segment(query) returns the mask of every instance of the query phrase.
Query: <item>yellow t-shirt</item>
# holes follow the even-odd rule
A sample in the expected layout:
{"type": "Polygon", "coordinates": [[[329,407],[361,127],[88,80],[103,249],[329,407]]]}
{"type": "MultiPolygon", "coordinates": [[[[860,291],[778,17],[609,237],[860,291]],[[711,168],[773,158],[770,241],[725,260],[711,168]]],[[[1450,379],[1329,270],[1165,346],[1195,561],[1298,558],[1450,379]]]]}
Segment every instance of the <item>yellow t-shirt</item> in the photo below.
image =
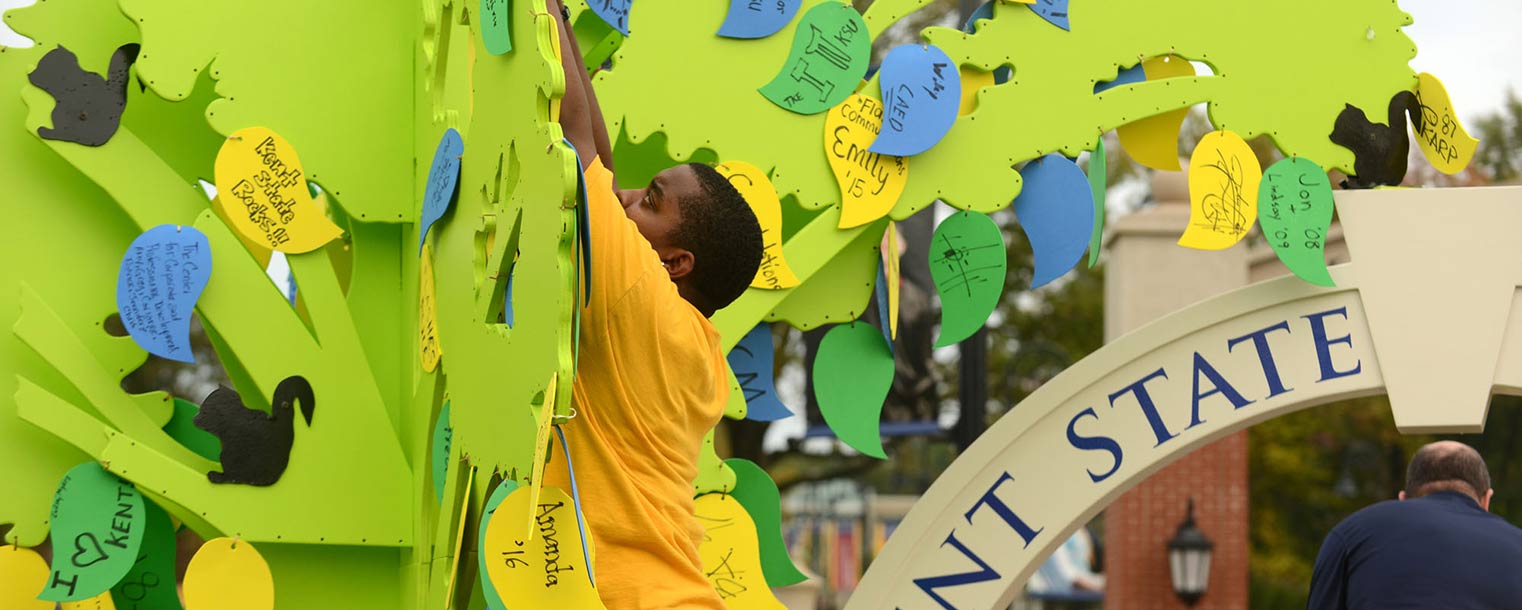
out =
{"type": "MultiPolygon", "coordinates": [[[[702,314],[681,297],[650,244],[626,216],[613,190],[612,174],[595,160],[586,172],[592,252],[592,298],[582,313],[579,362],[573,388],[573,404],[578,414],[565,427],[583,507],[596,550],[595,571],[597,589],[608,610],[723,610],[724,606],[703,573],[698,547],[704,532],[694,515],[693,485],[702,438],[720,419],[729,392],[718,332],[702,314]]],[[[571,490],[564,460],[556,460],[546,468],[547,484],[571,490]]]]}

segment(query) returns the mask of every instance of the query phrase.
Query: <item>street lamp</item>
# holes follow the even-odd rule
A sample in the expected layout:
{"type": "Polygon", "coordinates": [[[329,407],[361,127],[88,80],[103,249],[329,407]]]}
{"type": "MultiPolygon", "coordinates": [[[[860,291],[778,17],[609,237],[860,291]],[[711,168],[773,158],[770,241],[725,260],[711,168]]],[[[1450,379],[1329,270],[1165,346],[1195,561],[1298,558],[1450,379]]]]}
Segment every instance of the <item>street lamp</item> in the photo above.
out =
{"type": "Polygon", "coordinates": [[[1188,511],[1185,519],[1180,525],[1175,536],[1167,543],[1169,563],[1173,589],[1179,598],[1192,608],[1204,593],[1208,584],[1213,542],[1196,526],[1194,518],[1194,502],[1191,497],[1188,502],[1188,511]]]}

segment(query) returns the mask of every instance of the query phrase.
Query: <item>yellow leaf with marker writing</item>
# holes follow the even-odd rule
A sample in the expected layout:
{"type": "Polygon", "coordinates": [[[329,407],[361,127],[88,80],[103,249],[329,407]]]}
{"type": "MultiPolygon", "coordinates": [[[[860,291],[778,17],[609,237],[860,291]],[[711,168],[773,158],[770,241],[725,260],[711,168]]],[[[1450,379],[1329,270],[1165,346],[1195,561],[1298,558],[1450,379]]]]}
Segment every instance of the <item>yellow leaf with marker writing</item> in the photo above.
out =
{"type": "Polygon", "coordinates": [[[714,169],[727,178],[749,205],[755,215],[760,226],[763,240],[763,255],[760,267],[749,285],[754,288],[777,290],[791,288],[799,285],[800,281],[789,267],[783,255],[782,240],[782,216],[780,202],[777,193],[764,172],[747,162],[732,161],[720,164],[714,169]]]}
{"type": "Polygon", "coordinates": [[[438,337],[434,274],[432,266],[431,247],[425,244],[420,260],[419,297],[419,313],[418,330],[421,364],[424,371],[433,372],[437,367],[442,354],[442,348],[438,337]]]}
{"type": "Polygon", "coordinates": [[[1420,73],[1416,93],[1421,109],[1421,129],[1415,133],[1418,144],[1427,160],[1436,168],[1446,174],[1455,174],[1467,167],[1475,154],[1479,141],[1471,136],[1460,122],[1445,87],[1438,78],[1428,73],[1420,73]]]}
{"type": "MultiPolygon", "coordinates": [[[[1116,131],[1123,149],[1135,160],[1145,166],[1166,171],[1180,171],[1178,151],[1179,132],[1188,109],[1183,108],[1144,118],[1119,127],[1116,131]]],[[[1153,81],[1195,75],[1195,69],[1189,61],[1176,56],[1162,56],[1146,60],[1142,65],[1147,81],[1153,81]]]]}
{"type": "Polygon", "coordinates": [[[899,240],[896,228],[896,223],[889,222],[881,242],[881,249],[888,302],[888,322],[890,329],[890,337],[896,339],[898,320],[900,272],[900,255],[899,240]]]}
{"type": "MultiPolygon", "coordinates": [[[[543,484],[543,474],[548,451],[551,440],[550,436],[558,388],[558,373],[553,373],[544,392],[543,401],[537,414],[537,427],[533,458],[528,484],[529,505],[537,505],[543,484]]],[[[529,529],[533,528],[534,517],[530,515],[525,518],[529,529]]],[[[525,530],[515,534],[521,539],[526,539],[530,534],[525,530]]]]}
{"type": "Polygon", "coordinates": [[[195,554],[186,571],[183,587],[183,594],[186,610],[274,610],[274,584],[268,564],[250,542],[223,537],[207,541],[195,554]]]}
{"type": "Polygon", "coordinates": [[[825,121],[824,142],[827,159],[841,190],[842,206],[839,228],[851,228],[872,222],[886,215],[896,204],[907,182],[908,158],[870,153],[868,149],[881,129],[883,110],[882,102],[860,94],[853,94],[840,104],[829,110],[825,121]]]}
{"type": "Polygon", "coordinates": [[[37,600],[36,597],[44,590],[50,572],[46,561],[33,550],[13,545],[0,546],[0,608],[7,610],[54,610],[54,602],[37,600]]]}
{"type": "Polygon", "coordinates": [[[694,508],[696,517],[705,530],[699,549],[705,575],[729,610],[781,610],[785,608],[767,586],[760,563],[760,550],[757,531],[754,521],[739,502],[727,494],[707,494],[696,498],[694,508]]]}
{"type": "Polygon", "coordinates": [[[1191,157],[1188,178],[1191,206],[1189,223],[1178,244],[1185,247],[1203,250],[1219,250],[1232,246],[1243,238],[1256,222],[1259,190],[1262,174],[1261,166],[1250,147],[1236,133],[1224,130],[1209,133],[1202,138],[1191,157]]]}
{"type": "Polygon", "coordinates": [[[565,492],[555,487],[546,487],[537,501],[532,500],[530,490],[520,487],[503,499],[489,520],[482,552],[485,557],[487,575],[496,590],[514,608],[559,608],[581,610],[604,608],[588,573],[587,557],[591,554],[574,504],[565,492]],[[516,532],[513,525],[526,520],[534,524],[530,532],[516,532]]]}
{"type": "Polygon", "coordinates": [[[332,222],[313,200],[307,185],[306,176],[294,148],[283,138],[268,128],[253,127],[238,130],[224,142],[215,161],[215,182],[218,192],[217,202],[222,208],[221,213],[238,233],[260,246],[286,253],[303,253],[317,249],[342,234],[342,230],[332,222]]]}
{"type": "Polygon", "coordinates": [[[977,108],[977,92],[983,88],[996,85],[994,73],[972,67],[962,66],[959,69],[962,88],[959,110],[959,116],[972,113],[977,108]]]}

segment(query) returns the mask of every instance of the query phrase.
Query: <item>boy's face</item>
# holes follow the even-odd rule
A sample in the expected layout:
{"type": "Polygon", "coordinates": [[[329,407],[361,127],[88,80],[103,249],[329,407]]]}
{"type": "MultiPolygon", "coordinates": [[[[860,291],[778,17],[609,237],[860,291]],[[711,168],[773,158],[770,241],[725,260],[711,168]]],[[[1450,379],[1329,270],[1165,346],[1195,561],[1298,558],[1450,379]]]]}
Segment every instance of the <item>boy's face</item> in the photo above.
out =
{"type": "Polygon", "coordinates": [[[645,189],[620,190],[618,194],[627,217],[635,223],[640,233],[648,240],[664,262],[670,262],[672,257],[687,251],[672,244],[672,238],[683,221],[679,201],[702,196],[701,187],[692,169],[684,165],[679,165],[660,172],[645,189]]]}

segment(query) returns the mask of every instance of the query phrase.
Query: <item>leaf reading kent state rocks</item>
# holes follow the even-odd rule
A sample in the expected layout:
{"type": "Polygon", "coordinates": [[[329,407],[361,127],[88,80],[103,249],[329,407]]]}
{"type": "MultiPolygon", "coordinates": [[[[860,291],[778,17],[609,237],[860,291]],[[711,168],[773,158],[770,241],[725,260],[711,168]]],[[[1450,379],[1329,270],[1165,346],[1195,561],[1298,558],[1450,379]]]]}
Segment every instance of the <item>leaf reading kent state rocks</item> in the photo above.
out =
{"type": "Polygon", "coordinates": [[[420,364],[425,372],[433,372],[437,367],[442,354],[442,349],[438,334],[435,281],[432,265],[432,254],[426,246],[420,261],[419,270],[419,286],[418,335],[420,355],[420,364]]]}
{"type": "Polygon", "coordinates": [[[879,135],[868,149],[873,152],[901,156],[915,155],[930,149],[945,136],[958,116],[961,103],[961,85],[959,68],[938,46],[907,44],[893,48],[883,61],[879,79],[885,111],[879,135]]]}
{"type": "Polygon", "coordinates": [[[754,522],[760,551],[760,563],[768,586],[775,587],[787,586],[807,580],[807,576],[797,569],[790,558],[781,530],[780,495],[775,483],[765,470],[751,461],[739,458],[731,458],[724,461],[736,473],[736,485],[729,493],[744,509],[754,522]]]}
{"type": "Polygon", "coordinates": [[[1280,259],[1295,275],[1308,282],[1327,287],[1335,285],[1328,271],[1324,255],[1324,247],[1334,210],[1334,197],[1329,178],[1323,168],[1308,159],[1293,157],[1276,162],[1264,173],[1259,196],[1258,217],[1263,235],[1280,259]]]}
{"type": "Polygon", "coordinates": [[[1415,134],[1418,144],[1429,163],[1446,174],[1454,174],[1466,168],[1474,156],[1479,141],[1471,136],[1459,121],[1449,96],[1442,82],[1434,76],[1425,72],[1418,75],[1416,94],[1422,113],[1421,130],[1415,134]]]}
{"type": "Polygon", "coordinates": [[[1070,30],[1068,11],[1069,0],[1037,0],[1033,2],[1025,3],[1032,11],[1050,23],[1065,30],[1070,30]]]}
{"type": "Polygon", "coordinates": [[[500,502],[490,520],[481,552],[486,558],[487,574],[497,592],[509,592],[514,608],[562,608],[582,610],[604,608],[588,574],[585,549],[574,504],[565,492],[555,487],[544,487],[537,503],[530,502],[531,490],[519,487],[500,502]],[[525,520],[534,524],[530,532],[521,532],[517,526],[525,520]]]}
{"type": "Polygon", "coordinates": [[[741,39],[755,39],[767,37],[777,32],[791,20],[800,6],[800,0],[730,0],[730,6],[726,17],[718,32],[719,36],[741,39]]]}
{"type": "Polygon", "coordinates": [[[83,600],[104,593],[125,576],[136,561],[146,527],[144,500],[133,485],[104,470],[99,463],[89,462],[72,468],[62,479],[55,494],[50,515],[53,558],[47,584],[38,598],[58,602],[83,600]]]}
{"type": "Polygon", "coordinates": [[[213,608],[217,610],[274,610],[274,583],[269,566],[250,541],[221,537],[208,541],[197,551],[186,570],[183,591],[187,609],[213,608]]]}
{"type": "Polygon", "coordinates": [[[484,600],[489,610],[507,610],[495,588],[489,575],[487,563],[489,559],[494,559],[485,552],[488,528],[495,511],[505,498],[519,487],[516,481],[504,478],[492,492],[483,506],[483,515],[479,521],[478,528],[477,551],[478,561],[478,577],[482,586],[484,600]]]}
{"type": "Polygon", "coordinates": [[[840,440],[865,455],[885,459],[879,432],[881,410],[895,373],[893,354],[878,329],[871,325],[858,321],[832,327],[821,340],[813,367],[815,397],[826,422],[840,440]]]}
{"type": "Polygon", "coordinates": [[[152,501],[145,501],[146,525],[141,546],[132,567],[122,579],[111,588],[110,595],[115,607],[124,610],[181,610],[176,583],[176,530],[167,513],[152,501]]]}
{"type": "Polygon", "coordinates": [[[745,419],[768,422],[786,418],[794,414],[778,400],[774,380],[774,353],[770,323],[760,323],[749,332],[727,353],[727,361],[740,386],[747,405],[745,419]]]}
{"type": "Polygon", "coordinates": [[[1031,288],[1037,288],[1065,274],[1077,264],[1090,244],[1094,223],[1094,209],[1092,190],[1084,173],[1074,162],[1059,154],[1052,153],[1027,163],[1021,170],[1024,186],[1012,205],[1016,216],[1032,247],[1035,265],[1031,288]]]}
{"type": "Polygon", "coordinates": [[[830,1],[821,3],[805,13],[796,29],[789,57],[775,78],[758,91],[779,107],[800,114],[815,114],[835,106],[851,94],[865,75],[870,57],[871,43],[867,27],[860,14],[850,4],[830,1]]]}
{"type": "Polygon", "coordinates": [[[595,14],[616,31],[625,36],[630,35],[629,24],[629,15],[631,8],[632,0],[587,0],[587,5],[595,14]]]}
{"type": "Polygon", "coordinates": [[[1202,138],[1191,157],[1188,178],[1191,206],[1189,223],[1178,244],[1185,247],[1203,250],[1219,250],[1232,246],[1244,237],[1256,221],[1261,168],[1251,149],[1236,133],[1222,130],[1209,133],[1202,138]]]}
{"type": "Polygon", "coordinates": [[[510,0],[480,0],[480,24],[483,43],[488,53],[495,55],[502,55],[512,51],[512,45],[510,27],[510,0]]]}
{"type": "Polygon", "coordinates": [[[431,468],[434,492],[437,500],[442,503],[444,491],[444,482],[448,470],[452,448],[453,432],[450,417],[450,402],[446,400],[442,406],[434,425],[430,452],[431,458],[431,468]]]}
{"type": "Polygon", "coordinates": [[[1090,153],[1087,171],[1090,188],[1093,199],[1094,218],[1089,247],[1088,265],[1091,269],[1097,262],[1102,244],[1103,231],[1105,220],[1105,197],[1107,189],[1107,156],[1102,137],[1096,141],[1096,149],[1090,153]]]}
{"type": "Polygon", "coordinates": [[[212,262],[209,243],[205,235],[190,226],[160,225],[143,233],[133,240],[122,260],[118,277],[116,300],[120,318],[135,342],[149,353],[168,359],[189,363],[196,361],[189,339],[191,315],[210,277],[212,262]]]}
{"type": "Polygon", "coordinates": [[[698,522],[704,529],[704,535],[698,549],[704,575],[729,610],[786,610],[784,606],[776,599],[767,583],[760,561],[760,553],[755,524],[742,505],[734,498],[726,494],[709,493],[698,497],[694,503],[694,513],[698,522]]]}
{"type": "Polygon", "coordinates": [[[883,217],[895,206],[907,183],[909,159],[870,152],[869,148],[879,131],[884,108],[877,100],[856,93],[831,110],[825,120],[824,140],[825,154],[841,191],[841,216],[839,228],[850,228],[869,223],[883,217]]]}
{"type": "Polygon", "coordinates": [[[763,240],[763,258],[755,276],[749,285],[753,288],[776,290],[791,288],[801,283],[785,261],[783,250],[783,226],[780,202],[774,187],[764,173],[752,164],[736,161],[718,164],[715,169],[733,185],[754,213],[760,226],[763,240]]]}
{"type": "Polygon", "coordinates": [[[56,604],[35,598],[43,589],[50,574],[48,565],[41,555],[30,549],[13,545],[2,545],[0,549],[0,607],[9,610],[53,610],[56,604]]]}
{"type": "MultiPolygon", "coordinates": [[[[1179,131],[1189,109],[1183,108],[1143,118],[1118,127],[1116,131],[1123,149],[1135,160],[1145,166],[1166,171],[1177,171],[1181,169],[1178,162],[1178,145],[1179,131]]],[[[1191,76],[1195,75],[1195,70],[1191,62],[1179,57],[1166,55],[1149,59],[1142,63],[1141,67],[1147,81],[1157,81],[1169,78],[1191,76]]]]}
{"type": "Polygon", "coordinates": [[[433,157],[425,190],[419,226],[419,254],[421,255],[427,235],[432,225],[448,211],[455,195],[464,147],[460,134],[453,128],[448,128],[441,137],[433,157]]]}
{"type": "Polygon", "coordinates": [[[1007,263],[1003,238],[996,223],[985,214],[963,211],[948,216],[935,230],[929,250],[930,271],[942,304],[942,321],[935,347],[951,345],[969,337],[981,327],[996,306],[1002,292],[1007,263]]]}
{"type": "Polygon", "coordinates": [[[312,198],[301,163],[293,147],[283,138],[268,128],[252,127],[238,130],[223,143],[215,162],[215,183],[218,193],[217,201],[224,207],[223,216],[229,220],[236,231],[261,246],[288,254],[308,252],[320,247],[342,234],[342,230],[330,220],[312,198]]]}

